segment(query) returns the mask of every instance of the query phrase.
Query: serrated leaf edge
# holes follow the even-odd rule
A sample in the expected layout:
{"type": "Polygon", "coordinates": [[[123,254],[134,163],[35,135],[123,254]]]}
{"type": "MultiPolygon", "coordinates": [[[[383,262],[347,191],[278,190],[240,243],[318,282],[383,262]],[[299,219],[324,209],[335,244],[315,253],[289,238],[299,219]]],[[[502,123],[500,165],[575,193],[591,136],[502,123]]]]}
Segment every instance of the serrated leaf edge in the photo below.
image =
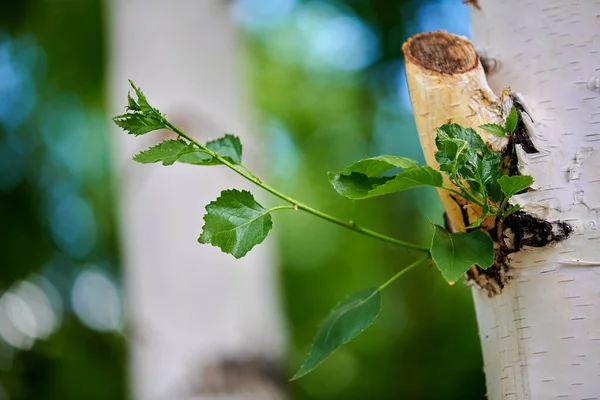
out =
{"type": "Polygon", "coordinates": [[[210,212],[209,209],[210,206],[216,204],[223,194],[227,192],[242,193],[248,193],[252,198],[259,206],[265,210],[262,214],[254,218],[250,221],[241,225],[235,227],[237,228],[243,226],[252,222],[266,215],[270,215],[270,211],[266,209],[259,203],[254,199],[254,197],[250,191],[233,189],[228,189],[222,191],[218,197],[205,206],[206,213],[203,217],[204,224],[202,227],[202,232],[198,238],[198,242],[202,244],[209,244],[220,249],[223,253],[232,255],[234,258],[239,259],[246,255],[253,248],[258,245],[262,243],[267,238],[268,232],[272,229],[273,225],[272,219],[269,219],[268,222],[269,229],[267,231],[267,235],[261,240],[255,243],[250,250],[247,251],[238,256],[231,253],[228,253],[222,250],[220,246],[211,242],[202,239],[207,222],[206,219],[210,212]]]}
{"type": "MultiPolygon", "coordinates": [[[[135,159],[139,156],[144,153],[148,152],[165,144],[165,143],[172,142],[179,142],[183,144],[188,145],[186,142],[180,139],[170,139],[157,143],[157,144],[139,152],[132,157],[132,160],[140,163],[144,163],[137,160],[135,159]]],[[[169,166],[173,164],[165,164],[164,160],[159,160],[157,161],[151,163],[153,163],[162,162],[164,166],[169,166]]],[[[182,148],[175,156],[176,158],[179,157],[183,149],[182,148]]]]}

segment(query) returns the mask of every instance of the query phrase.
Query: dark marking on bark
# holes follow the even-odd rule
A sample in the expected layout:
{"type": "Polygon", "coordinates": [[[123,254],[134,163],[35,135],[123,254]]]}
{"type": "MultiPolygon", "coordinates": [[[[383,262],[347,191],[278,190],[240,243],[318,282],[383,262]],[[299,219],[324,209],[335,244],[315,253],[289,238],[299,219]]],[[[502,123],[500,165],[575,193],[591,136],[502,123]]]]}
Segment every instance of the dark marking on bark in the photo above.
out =
{"type": "Polygon", "coordinates": [[[470,222],[468,213],[464,206],[454,195],[449,195],[458,206],[460,210],[463,221],[463,223],[465,227],[470,225],[471,223],[470,222]]]}
{"type": "MultiPolygon", "coordinates": [[[[509,142],[503,153],[504,159],[502,167],[507,170],[510,176],[514,176],[521,175],[518,164],[519,162],[516,149],[516,145],[520,145],[527,154],[533,154],[539,152],[532,142],[528,131],[523,120],[523,114],[529,115],[523,106],[515,96],[511,96],[514,105],[517,110],[518,118],[518,122],[514,134],[509,137],[509,142]]],[[[525,190],[517,194],[525,192],[525,190]]]]}
{"type": "Polygon", "coordinates": [[[507,232],[513,235],[511,252],[515,252],[521,250],[524,246],[535,247],[544,247],[552,243],[561,242],[569,237],[574,230],[568,223],[561,221],[553,223],[540,219],[522,211],[517,211],[504,219],[504,226],[511,231],[507,232]]]}
{"type": "Polygon", "coordinates": [[[495,250],[494,264],[486,270],[474,266],[467,272],[468,283],[486,289],[489,297],[499,294],[512,277],[508,257],[512,253],[518,252],[525,247],[543,247],[566,240],[574,231],[571,225],[563,221],[554,222],[552,223],[536,217],[523,211],[518,211],[503,219],[498,218],[494,227],[488,231],[494,242],[495,250]]]}
{"type": "Polygon", "coordinates": [[[279,364],[275,361],[260,357],[251,357],[242,359],[224,358],[220,361],[205,368],[201,373],[201,378],[198,385],[194,389],[193,393],[197,395],[210,396],[241,396],[245,398],[259,398],[255,396],[262,396],[261,398],[275,399],[284,398],[287,391],[287,381],[283,374],[279,364]],[[264,396],[269,393],[268,397],[264,396]]]}
{"type": "Polygon", "coordinates": [[[514,96],[510,96],[517,111],[518,117],[518,122],[515,131],[512,136],[512,139],[516,145],[517,144],[521,145],[524,151],[528,154],[533,154],[539,152],[531,140],[530,135],[523,121],[522,113],[528,115],[524,107],[520,102],[519,99],[514,96]]]}
{"type": "Polygon", "coordinates": [[[450,232],[452,230],[451,227],[450,221],[448,216],[447,212],[445,212],[443,213],[444,227],[445,229],[450,232]]]}

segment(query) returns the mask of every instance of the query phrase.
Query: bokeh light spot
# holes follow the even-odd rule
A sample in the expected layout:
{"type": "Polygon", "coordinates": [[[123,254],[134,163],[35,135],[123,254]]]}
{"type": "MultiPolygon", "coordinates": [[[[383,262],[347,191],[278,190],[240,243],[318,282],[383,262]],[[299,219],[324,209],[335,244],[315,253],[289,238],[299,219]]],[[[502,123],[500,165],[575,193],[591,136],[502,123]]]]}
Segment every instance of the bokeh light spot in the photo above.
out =
{"type": "Polygon", "coordinates": [[[73,310],[82,323],[91,329],[102,332],[121,331],[123,322],[121,298],[119,291],[114,281],[103,271],[93,267],[91,267],[79,273],[75,280],[71,294],[71,301],[73,310]]]}

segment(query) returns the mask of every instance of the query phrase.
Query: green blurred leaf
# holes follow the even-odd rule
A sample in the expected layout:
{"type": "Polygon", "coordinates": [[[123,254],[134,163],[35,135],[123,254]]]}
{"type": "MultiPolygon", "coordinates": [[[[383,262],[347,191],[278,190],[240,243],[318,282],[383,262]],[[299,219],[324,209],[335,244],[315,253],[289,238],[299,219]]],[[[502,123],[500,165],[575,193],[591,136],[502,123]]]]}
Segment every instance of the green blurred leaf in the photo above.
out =
{"type": "Polygon", "coordinates": [[[172,165],[177,159],[183,150],[184,151],[190,147],[182,140],[166,140],[134,156],[133,160],[140,163],[151,163],[162,162],[164,166],[172,165]]]}
{"type": "Polygon", "coordinates": [[[450,233],[442,227],[438,225],[434,225],[434,233],[431,248],[431,254],[434,261],[445,279],[449,282],[456,282],[474,263],[485,270],[492,265],[494,258],[494,252],[492,239],[488,235],[481,231],[476,231],[465,233],[450,233]]]}
{"type": "Polygon", "coordinates": [[[503,175],[498,181],[504,195],[509,198],[521,191],[526,189],[532,185],[534,180],[531,176],[524,175],[514,176],[503,175]]]}
{"type": "MultiPolygon", "coordinates": [[[[240,140],[236,135],[227,134],[220,138],[207,142],[205,146],[212,151],[219,154],[222,157],[235,164],[242,164],[242,145],[240,140]]],[[[205,153],[198,151],[194,151],[181,155],[177,161],[196,165],[220,165],[221,163],[216,159],[205,153]]]]}
{"type": "Polygon", "coordinates": [[[256,202],[250,192],[232,189],[222,191],[220,197],[206,206],[207,213],[204,217],[205,222],[202,233],[198,239],[199,243],[204,243],[219,247],[223,252],[231,254],[236,258],[241,258],[255,246],[263,241],[272,227],[272,222],[269,211],[256,202]]]}
{"type": "Polygon", "coordinates": [[[336,350],[353,339],[371,325],[379,313],[381,306],[381,298],[379,288],[371,288],[353,294],[338,304],[332,311],[322,324],[317,334],[306,359],[300,368],[290,380],[295,380],[307,374],[313,370],[329,357],[336,350]]]}
{"type": "Polygon", "coordinates": [[[518,121],[518,116],[516,108],[513,106],[510,111],[505,123],[505,130],[511,134],[515,131],[518,121]]]}
{"type": "Polygon", "coordinates": [[[142,135],[151,131],[166,128],[166,125],[159,119],[152,115],[144,115],[140,113],[127,113],[113,118],[114,123],[131,134],[138,135],[142,135]]]}
{"type": "Polygon", "coordinates": [[[507,137],[506,133],[505,128],[497,124],[483,124],[485,125],[481,125],[478,127],[489,132],[496,136],[505,138],[507,137]]]}
{"type": "Polygon", "coordinates": [[[416,161],[407,158],[392,156],[379,156],[361,160],[352,164],[339,173],[328,173],[330,183],[339,194],[350,199],[362,199],[396,192],[419,186],[432,186],[441,187],[443,178],[439,172],[429,167],[416,167],[416,161]],[[393,176],[381,175],[395,168],[406,169],[393,176]]]}

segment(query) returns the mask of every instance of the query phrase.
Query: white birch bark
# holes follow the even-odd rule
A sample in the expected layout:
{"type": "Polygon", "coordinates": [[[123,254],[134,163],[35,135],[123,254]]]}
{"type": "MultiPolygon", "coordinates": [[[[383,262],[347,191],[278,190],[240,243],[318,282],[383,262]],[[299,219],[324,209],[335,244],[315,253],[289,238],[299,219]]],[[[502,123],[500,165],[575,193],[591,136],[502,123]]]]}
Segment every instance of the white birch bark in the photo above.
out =
{"type": "MultiPolygon", "coordinates": [[[[237,260],[213,247],[196,243],[203,223],[204,206],[216,198],[222,189],[247,186],[230,171],[217,167],[142,165],[131,162],[131,156],[165,138],[162,132],[154,132],[135,138],[115,129],[122,244],[130,329],[131,390],[134,398],[143,400],[225,398],[248,399],[279,399],[284,397],[268,367],[279,358],[282,345],[282,330],[278,306],[272,249],[268,242],[258,247],[241,260],[237,260]]],[[[130,78],[143,89],[150,102],[190,134],[203,141],[231,132],[238,134],[243,141],[246,161],[252,164],[251,139],[244,107],[245,97],[238,80],[237,44],[226,1],[209,0],[114,0],[109,3],[109,91],[112,116],[123,111],[130,78]]]]}
{"type": "Polygon", "coordinates": [[[480,10],[472,9],[474,46],[499,62],[499,68],[487,77],[490,85],[496,92],[507,86],[522,95],[529,110],[531,139],[540,153],[530,154],[520,153],[521,171],[533,175],[535,191],[517,197],[527,212],[549,221],[566,220],[575,230],[569,239],[550,247],[525,249],[509,257],[514,276],[501,294],[489,299],[484,291],[473,290],[484,356],[489,399],[600,399],[600,232],[598,228],[598,210],[600,206],[600,51],[600,0],[479,0],[480,10]]]}

